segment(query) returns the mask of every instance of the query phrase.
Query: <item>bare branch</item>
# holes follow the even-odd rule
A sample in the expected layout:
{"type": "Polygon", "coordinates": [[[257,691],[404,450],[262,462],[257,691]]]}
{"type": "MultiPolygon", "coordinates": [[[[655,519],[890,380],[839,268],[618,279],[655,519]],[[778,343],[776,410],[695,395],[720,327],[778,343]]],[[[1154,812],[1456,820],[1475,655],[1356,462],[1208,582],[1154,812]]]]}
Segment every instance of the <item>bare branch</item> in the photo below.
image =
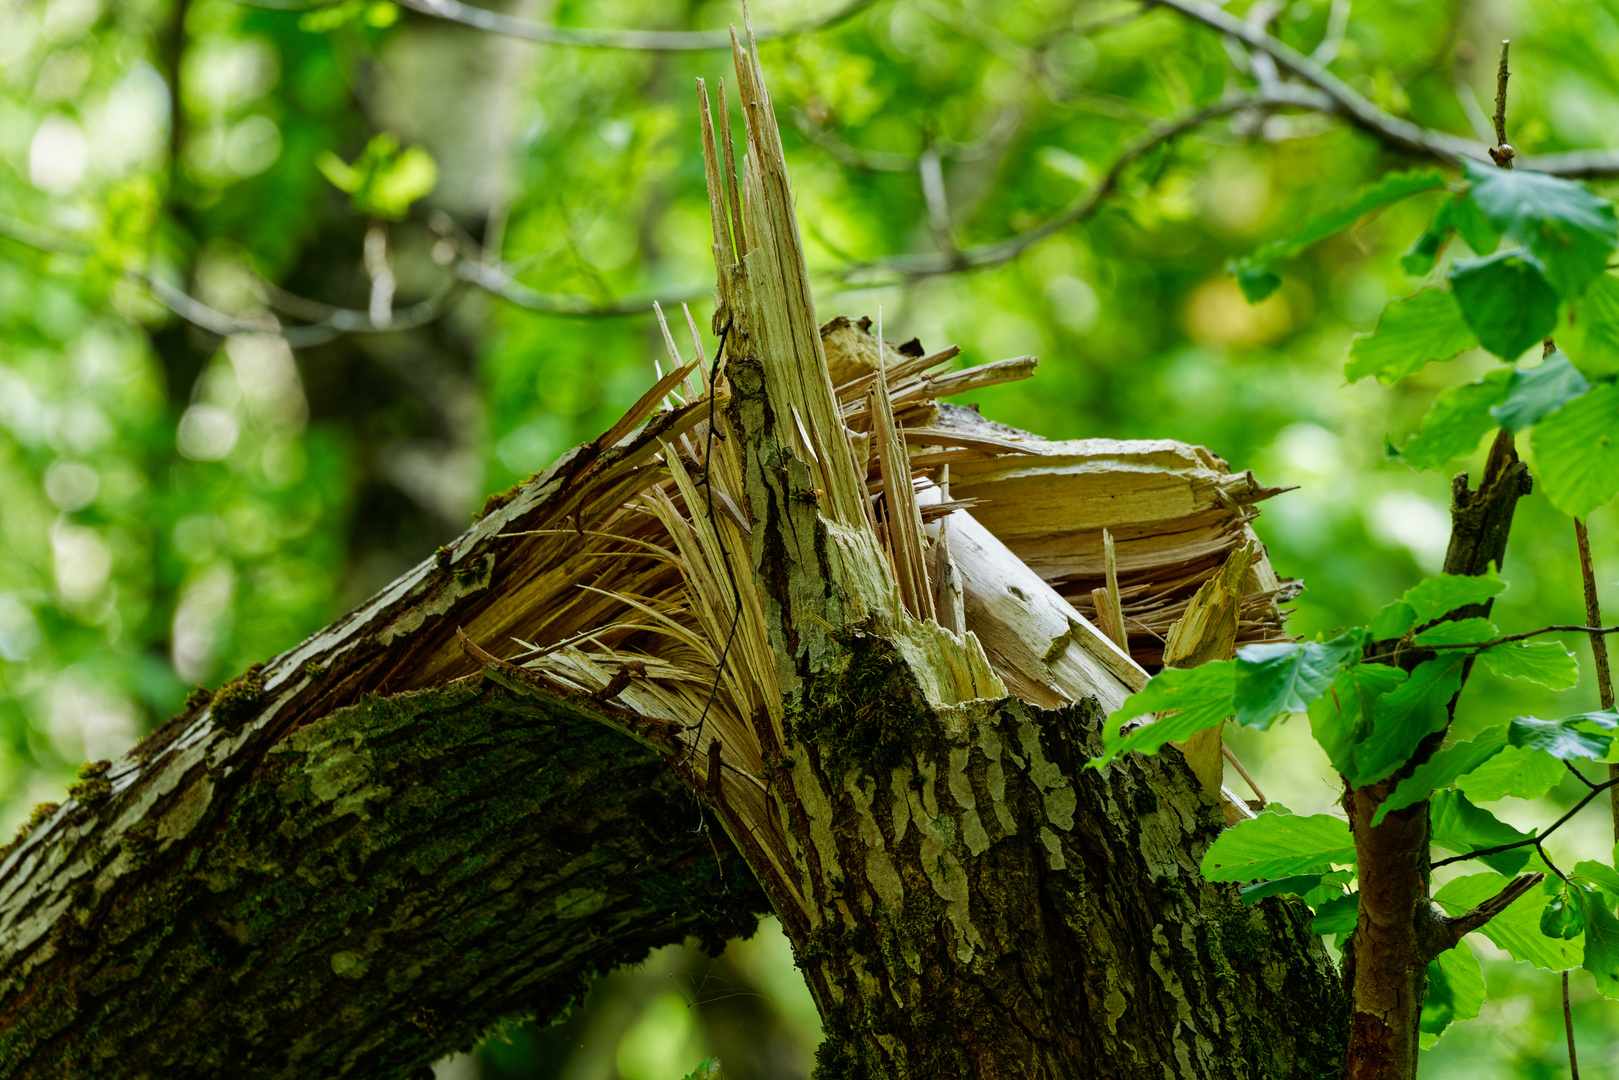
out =
{"type": "Polygon", "coordinates": [[[1091,216],[1112,193],[1128,167],[1149,152],[1214,119],[1248,109],[1272,109],[1290,106],[1318,109],[1331,106],[1321,95],[1306,88],[1280,85],[1270,92],[1243,92],[1227,96],[1205,106],[1155,124],[1122,151],[1095,186],[1056,215],[1036,227],[998,241],[962,249],[957,256],[933,254],[893,256],[864,262],[840,274],[846,280],[874,272],[877,278],[887,275],[913,279],[1002,264],[1046,239],[1091,216]]]}
{"type": "MultiPolygon", "coordinates": [[[[518,18],[453,0],[399,0],[404,6],[420,13],[477,29],[534,42],[576,47],[647,51],[697,51],[729,49],[731,42],[729,30],[689,31],[618,30],[565,27],[518,18]]],[[[779,39],[815,31],[835,24],[870,6],[876,0],[847,0],[843,4],[815,18],[776,27],[758,27],[752,32],[757,40],[779,39]]]]}
{"type": "Polygon", "coordinates": [[[1457,945],[1466,934],[1478,930],[1520,897],[1543,881],[1546,875],[1539,872],[1516,877],[1498,893],[1462,915],[1438,921],[1425,945],[1429,960],[1457,945]]]}

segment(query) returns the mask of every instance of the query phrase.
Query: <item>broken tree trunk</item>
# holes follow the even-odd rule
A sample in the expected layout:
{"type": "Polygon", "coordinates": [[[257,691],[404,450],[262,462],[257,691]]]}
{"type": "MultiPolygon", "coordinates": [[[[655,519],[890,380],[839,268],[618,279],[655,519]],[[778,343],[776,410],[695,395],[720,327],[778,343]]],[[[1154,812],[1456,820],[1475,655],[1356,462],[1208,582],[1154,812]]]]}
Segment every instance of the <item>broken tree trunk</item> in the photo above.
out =
{"type": "MultiPolygon", "coordinates": [[[[937,397],[1031,373],[1030,357],[940,374],[955,352],[892,347],[848,319],[816,327],[777,131],[753,54],[735,50],[747,137],[746,174],[737,175],[729,125],[702,113],[715,234],[719,355],[683,360],[665,326],[672,368],[612,430],[488,506],[481,522],[343,620],[222,688],[78,788],[9,849],[0,865],[0,1077],[401,1076],[514,1015],[557,1016],[593,975],[690,934],[716,945],[769,907],[781,917],[826,1022],[822,1076],[1291,1077],[1334,1073],[1345,1041],[1343,992],[1302,908],[1275,898],[1245,907],[1232,886],[1204,882],[1196,867],[1222,822],[1221,807],[1173,752],[1086,771],[1105,717],[1142,683],[1181,611],[1251,535],[1252,503],[1273,493],[1201,449],[1171,443],[1047,442],[937,402],[937,397]],[[1102,532],[1118,541],[1114,580],[1128,653],[1083,616],[1108,573],[1102,532]]],[[[1230,614],[1238,642],[1278,636],[1287,588],[1259,552],[1230,614]]]]}

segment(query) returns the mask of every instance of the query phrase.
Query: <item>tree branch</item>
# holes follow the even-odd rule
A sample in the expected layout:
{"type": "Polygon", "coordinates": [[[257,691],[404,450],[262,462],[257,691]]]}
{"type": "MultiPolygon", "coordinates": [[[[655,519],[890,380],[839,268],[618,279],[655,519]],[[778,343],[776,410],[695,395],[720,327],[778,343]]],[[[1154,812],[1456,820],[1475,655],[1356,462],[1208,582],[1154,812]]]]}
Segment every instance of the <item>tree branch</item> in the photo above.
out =
{"type": "Polygon", "coordinates": [[[870,260],[837,273],[844,280],[874,271],[886,271],[901,278],[915,279],[1001,264],[1067,228],[1091,216],[1114,191],[1127,168],[1143,156],[1214,119],[1247,109],[1271,109],[1287,107],[1323,108],[1322,97],[1304,88],[1281,86],[1270,92],[1249,91],[1228,95],[1200,108],[1160,121],[1124,148],[1095,186],[1056,215],[1036,227],[998,241],[964,248],[954,257],[937,254],[899,255],[870,260]]]}
{"type": "Polygon", "coordinates": [[[1477,850],[1470,853],[1448,857],[1431,863],[1431,870],[1455,863],[1532,845],[1537,847],[1549,836],[1576,815],[1598,795],[1619,784],[1619,777],[1595,786],[1570,810],[1534,837],[1477,850]]]}
{"type": "Polygon", "coordinates": [[[1545,874],[1537,872],[1516,877],[1497,894],[1460,916],[1437,920],[1431,925],[1424,941],[1427,961],[1458,945],[1465,935],[1481,928],[1545,878],[1545,874]]]}
{"type": "MultiPolygon", "coordinates": [[[[645,51],[698,51],[730,49],[731,39],[729,30],[676,31],[617,30],[565,27],[518,18],[463,3],[458,0],[398,0],[402,5],[419,13],[485,31],[534,42],[576,47],[645,51]]],[[[848,0],[824,15],[777,27],[760,27],[751,31],[757,40],[779,39],[808,33],[834,25],[870,6],[876,0],[848,0]]]]}
{"type": "MultiPolygon", "coordinates": [[[[1206,0],[1145,0],[1150,5],[1164,6],[1217,30],[1271,57],[1276,63],[1323,92],[1332,102],[1332,109],[1383,143],[1451,164],[1459,164],[1462,157],[1489,160],[1487,144],[1433,130],[1394,116],[1374,104],[1316,61],[1206,0]]],[[[1581,151],[1522,159],[1526,167],[1542,172],[1565,176],[1607,176],[1619,170],[1619,151],[1581,151]]]]}

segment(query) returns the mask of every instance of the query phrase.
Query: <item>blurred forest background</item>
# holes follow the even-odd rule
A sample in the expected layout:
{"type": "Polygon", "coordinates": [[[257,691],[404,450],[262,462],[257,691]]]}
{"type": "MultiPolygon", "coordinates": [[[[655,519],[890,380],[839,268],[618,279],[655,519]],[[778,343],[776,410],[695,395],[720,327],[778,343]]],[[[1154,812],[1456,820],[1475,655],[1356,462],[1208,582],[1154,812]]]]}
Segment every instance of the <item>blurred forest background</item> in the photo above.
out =
{"type": "MultiPolygon", "coordinates": [[[[0,4],[0,817],[6,830],[62,789],[81,760],[118,756],[201,685],[215,686],[336,617],[463,529],[480,503],[606,427],[650,384],[662,346],[650,301],[687,302],[706,337],[712,269],[692,78],[728,75],[729,52],[668,48],[741,17],[731,0],[507,0],[497,8],[382,0],[3,0],[0,4]]],[[[1397,261],[1440,197],[1420,196],[1282,265],[1284,288],[1250,307],[1225,266],[1407,160],[1337,119],[1300,109],[1230,111],[1140,155],[1094,205],[1087,203],[1122,152],[1152,124],[1277,78],[1271,66],[1178,12],[1109,0],[757,0],[755,25],[796,31],[762,43],[763,65],[780,113],[821,317],[882,313],[889,339],[962,346],[962,364],[1035,353],[1037,377],[976,394],[985,415],[1053,437],[1170,437],[1206,445],[1238,468],[1298,489],[1265,504],[1257,526],[1278,569],[1307,583],[1290,625],[1299,634],[1359,622],[1440,563],[1446,540],[1449,473],[1416,473],[1390,456],[1442,387],[1491,362],[1471,354],[1389,388],[1342,377],[1347,344],[1408,281],[1397,261]]],[[[1260,0],[1231,9],[1304,51],[1391,113],[1487,141],[1499,38],[1514,40],[1509,137],[1522,155],[1604,146],[1619,129],[1619,2],[1611,0],[1260,0]]],[[[818,1023],[784,939],[770,926],[718,959],[674,948],[598,983],[585,1008],[556,1029],[511,1028],[435,1069],[440,1077],[674,1080],[717,1052],[733,1078],[806,1076],[818,1023]]],[[[1424,1062],[1424,1075],[1488,1080],[1566,1075],[1557,976],[1513,963],[1480,941],[1491,998],[1480,1021],[1452,1029],[1424,1062]]],[[[1509,631],[1584,619],[1569,522],[1535,495],[1521,504],[1496,620],[1509,631]]],[[[1335,777],[1298,720],[1263,739],[1231,735],[1267,795],[1306,813],[1333,809],[1335,777]]],[[[1459,710],[1459,736],[1519,714],[1596,707],[1589,679],[1562,697],[1476,672],[1459,710]]],[[[1619,1012],[1575,972],[1574,1014],[1586,1077],[1619,1077],[1619,1012]]],[[[1607,507],[1590,519],[1607,612],[1619,614],[1619,522],[1607,507]]],[[[1573,860],[1607,851],[1604,813],[1554,843],[1573,860]]],[[[1504,818],[1539,825],[1553,810],[1506,800],[1504,818]]]]}

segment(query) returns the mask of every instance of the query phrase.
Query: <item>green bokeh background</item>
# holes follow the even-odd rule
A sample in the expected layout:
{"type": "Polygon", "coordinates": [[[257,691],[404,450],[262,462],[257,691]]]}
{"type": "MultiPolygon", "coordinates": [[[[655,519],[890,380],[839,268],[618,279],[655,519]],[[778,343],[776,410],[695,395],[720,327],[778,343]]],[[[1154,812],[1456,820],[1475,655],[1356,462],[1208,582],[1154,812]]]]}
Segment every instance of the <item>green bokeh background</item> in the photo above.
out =
{"type": "MultiPolygon", "coordinates": [[[[214,686],[322,626],[460,531],[481,502],[604,428],[649,385],[662,345],[648,299],[686,297],[707,339],[709,233],[691,78],[727,75],[728,55],[568,48],[496,37],[374,2],[306,14],[222,0],[15,0],[0,10],[0,815],[7,828],[63,789],[79,761],[118,755],[201,684],[214,686]],[[436,319],[385,333],[221,336],[177,318],[154,296],[153,279],[261,329],[371,303],[366,232],[385,235],[399,306],[443,296],[436,319]],[[371,226],[315,168],[324,151],[350,161],[382,130],[434,155],[440,182],[400,223],[371,226]],[[455,259],[471,256],[509,275],[518,298],[566,294],[602,306],[631,300],[638,314],[593,319],[545,314],[454,282],[455,259]]],[[[1251,308],[1223,267],[1404,161],[1335,120],[1312,115],[1224,119],[1145,157],[1097,213],[998,268],[898,281],[870,260],[996,240],[1034,226],[1086,192],[1143,125],[1252,82],[1244,57],[1170,11],[1088,0],[878,0],[830,27],[761,47],[782,124],[821,315],[881,313],[890,339],[962,346],[962,365],[1035,353],[1037,378],[973,395],[986,415],[1054,437],[1170,437],[1200,444],[1290,492],[1266,504],[1257,526],[1279,571],[1306,581],[1290,626],[1302,635],[1359,622],[1440,563],[1450,474],[1415,473],[1385,453],[1413,430],[1436,392],[1490,366],[1472,353],[1392,387],[1343,383],[1345,348],[1390,298],[1415,288],[1396,261],[1439,197],[1414,198],[1282,265],[1284,287],[1251,308]],[[947,241],[928,223],[917,156],[937,152],[954,234],[947,241]]],[[[1334,71],[1387,110],[1457,134],[1474,131],[1493,94],[1496,39],[1514,39],[1510,135],[1521,154],[1602,146],[1619,127],[1619,6],[1610,0],[1362,1],[1329,60],[1334,71]]],[[[817,1022],[783,939],[772,925],[715,961],[692,948],[666,950],[597,984],[585,1009],[551,1030],[513,1025],[476,1052],[438,1065],[440,1077],[674,1079],[717,1052],[733,1077],[807,1075],[817,1022]]],[[[1481,942],[1491,998],[1481,1019],[1448,1032],[1424,1063],[1425,1075],[1479,1080],[1565,1075],[1557,976],[1514,964],[1481,942]]],[[[1570,523],[1536,494],[1520,506],[1496,620],[1518,630],[1583,617],[1570,523]]],[[[1300,722],[1231,738],[1268,794],[1305,813],[1332,808],[1335,777],[1300,722]]],[[[714,28],[739,17],[729,2],[512,0],[506,13],[566,26],[714,28]]],[[[1459,734],[1524,713],[1555,715],[1595,706],[1590,677],[1563,696],[1477,672],[1464,695],[1459,734]]],[[[1576,972],[1573,1007],[1586,1077],[1619,1076],[1619,1011],[1576,972]]],[[[1272,30],[1307,51],[1328,39],[1347,4],[1275,3],[1272,30]]],[[[1619,613],[1619,524],[1608,507],[1590,519],[1605,609],[1619,613]]],[[[1607,823],[1595,809],[1551,845],[1568,862],[1607,854],[1607,823]]],[[[1553,818],[1563,789],[1541,805],[1508,800],[1501,814],[1523,827],[1553,818]]],[[[811,17],[830,3],[759,3],[758,24],[811,17]]]]}

